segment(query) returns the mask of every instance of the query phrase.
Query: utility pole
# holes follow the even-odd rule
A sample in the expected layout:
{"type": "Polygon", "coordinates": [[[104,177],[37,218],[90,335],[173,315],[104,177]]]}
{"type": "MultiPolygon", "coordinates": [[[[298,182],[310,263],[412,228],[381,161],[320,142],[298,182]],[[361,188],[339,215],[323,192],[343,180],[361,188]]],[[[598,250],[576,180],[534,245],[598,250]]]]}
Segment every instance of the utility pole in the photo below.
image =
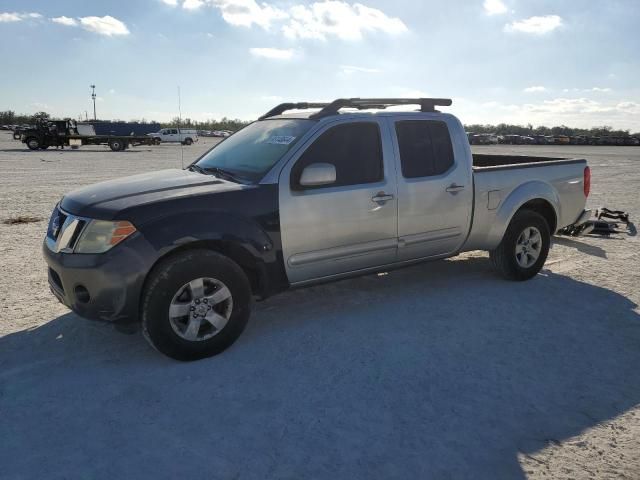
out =
{"type": "Polygon", "coordinates": [[[91,97],[93,101],[94,119],[95,122],[97,120],[96,113],[96,102],[95,85],[93,84],[89,86],[92,88],[92,93],[91,97]]]}

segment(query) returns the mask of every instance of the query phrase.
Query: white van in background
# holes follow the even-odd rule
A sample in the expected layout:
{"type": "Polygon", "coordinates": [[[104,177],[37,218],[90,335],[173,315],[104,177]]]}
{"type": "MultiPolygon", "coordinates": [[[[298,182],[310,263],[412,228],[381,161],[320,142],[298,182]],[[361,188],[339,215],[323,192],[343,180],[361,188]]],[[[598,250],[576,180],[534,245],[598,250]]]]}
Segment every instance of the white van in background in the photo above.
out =
{"type": "Polygon", "coordinates": [[[198,135],[195,129],[164,128],[158,132],[149,134],[151,136],[155,139],[157,143],[181,143],[185,145],[190,145],[193,143],[198,141],[198,135]]]}

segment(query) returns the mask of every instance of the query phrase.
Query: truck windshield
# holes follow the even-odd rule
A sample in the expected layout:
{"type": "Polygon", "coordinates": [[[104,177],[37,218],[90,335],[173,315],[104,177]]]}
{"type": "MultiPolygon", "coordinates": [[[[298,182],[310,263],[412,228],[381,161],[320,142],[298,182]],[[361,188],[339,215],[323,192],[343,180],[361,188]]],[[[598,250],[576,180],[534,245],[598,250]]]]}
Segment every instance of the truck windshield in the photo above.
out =
{"type": "Polygon", "coordinates": [[[202,170],[223,170],[239,178],[254,182],[259,181],[271,168],[275,163],[283,157],[310,128],[314,122],[306,119],[274,119],[255,122],[234,134],[216,146],[195,163],[202,170]]]}

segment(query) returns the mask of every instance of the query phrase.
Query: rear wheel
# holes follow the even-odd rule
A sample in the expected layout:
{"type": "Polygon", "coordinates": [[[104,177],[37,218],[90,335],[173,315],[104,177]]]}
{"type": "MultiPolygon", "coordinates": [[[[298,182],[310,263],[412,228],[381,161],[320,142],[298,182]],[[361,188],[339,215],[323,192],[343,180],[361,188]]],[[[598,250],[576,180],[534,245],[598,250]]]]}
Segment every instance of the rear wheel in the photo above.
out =
{"type": "Polygon", "coordinates": [[[114,139],[109,141],[109,146],[112,151],[119,151],[124,149],[124,142],[118,139],[114,139]]]}
{"type": "Polygon", "coordinates": [[[35,137],[29,137],[25,142],[27,146],[30,150],[36,150],[40,149],[41,145],[40,141],[35,137]]]}
{"type": "Polygon", "coordinates": [[[144,290],[142,302],[142,321],[145,338],[159,351],[174,359],[186,361],[209,357],[220,353],[233,344],[245,328],[250,315],[251,290],[249,282],[244,272],[235,262],[220,254],[207,250],[194,250],[182,253],[168,259],[154,269],[144,290]]]}
{"type": "Polygon", "coordinates": [[[528,210],[521,210],[514,215],[500,244],[496,249],[490,252],[490,258],[496,270],[507,279],[519,281],[527,280],[535,276],[542,268],[546,260],[550,246],[551,237],[549,227],[544,217],[536,212],[528,210]]]}
{"type": "Polygon", "coordinates": [[[185,139],[184,144],[188,146],[192,144],[193,142],[194,141],[190,138],[186,138],[188,139],[185,139]]]}

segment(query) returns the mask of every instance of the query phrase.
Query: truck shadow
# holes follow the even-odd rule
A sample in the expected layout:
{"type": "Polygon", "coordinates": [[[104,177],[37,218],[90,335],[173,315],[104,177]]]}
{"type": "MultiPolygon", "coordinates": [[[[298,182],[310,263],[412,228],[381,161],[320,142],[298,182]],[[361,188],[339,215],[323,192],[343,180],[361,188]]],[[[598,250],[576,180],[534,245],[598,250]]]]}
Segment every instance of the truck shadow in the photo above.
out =
{"type": "Polygon", "coordinates": [[[606,252],[603,248],[585,243],[578,239],[574,239],[563,236],[553,236],[553,244],[556,244],[574,248],[580,252],[583,253],[601,258],[607,258],[606,252]]]}
{"type": "Polygon", "coordinates": [[[444,261],[288,292],[256,305],[254,315],[245,333],[233,347],[220,356],[190,364],[174,362],[151,350],[139,335],[120,335],[107,325],[90,323],[68,313],[42,326],[0,338],[0,435],[4,443],[0,456],[5,476],[33,478],[46,471],[49,477],[134,478],[428,478],[525,478],[518,455],[534,455],[547,445],[561,443],[586,430],[626,412],[640,402],[640,317],[633,302],[615,292],[546,271],[528,283],[504,282],[492,274],[486,257],[444,261]]]}

